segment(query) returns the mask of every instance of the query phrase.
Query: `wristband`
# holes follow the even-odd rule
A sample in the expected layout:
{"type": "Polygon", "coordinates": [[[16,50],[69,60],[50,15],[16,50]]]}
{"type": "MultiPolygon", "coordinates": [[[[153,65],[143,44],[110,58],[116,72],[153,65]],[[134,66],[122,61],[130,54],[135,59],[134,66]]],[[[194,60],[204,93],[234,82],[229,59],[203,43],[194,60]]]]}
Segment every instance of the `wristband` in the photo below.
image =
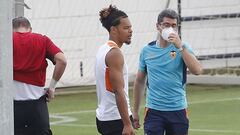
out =
{"type": "Polygon", "coordinates": [[[56,87],[56,85],[58,81],[55,81],[52,77],[49,87],[51,89],[55,89],[56,87]]]}

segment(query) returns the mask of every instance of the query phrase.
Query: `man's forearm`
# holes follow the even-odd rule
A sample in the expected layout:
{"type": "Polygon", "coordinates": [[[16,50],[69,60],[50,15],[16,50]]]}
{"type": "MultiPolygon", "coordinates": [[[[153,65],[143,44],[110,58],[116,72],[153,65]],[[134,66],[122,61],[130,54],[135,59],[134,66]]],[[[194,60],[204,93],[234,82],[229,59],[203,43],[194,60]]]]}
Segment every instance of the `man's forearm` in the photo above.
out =
{"type": "Polygon", "coordinates": [[[60,79],[64,72],[67,64],[66,60],[63,54],[62,53],[58,53],[56,54],[54,59],[56,63],[55,66],[52,78],[56,81],[58,81],[60,79]]]}
{"type": "Polygon", "coordinates": [[[200,62],[198,61],[194,55],[189,52],[188,51],[187,49],[183,49],[182,52],[182,56],[184,61],[186,65],[190,71],[192,73],[196,75],[197,75],[201,74],[202,70],[200,62]]]}
{"type": "Polygon", "coordinates": [[[62,62],[57,62],[55,66],[52,78],[57,81],[60,79],[64,72],[66,67],[66,63],[62,62]]]}
{"type": "Polygon", "coordinates": [[[144,87],[145,86],[138,81],[137,80],[134,84],[133,95],[134,102],[133,100],[134,103],[133,110],[134,113],[138,113],[139,111],[141,101],[144,87]]]}
{"type": "Polygon", "coordinates": [[[120,114],[124,125],[131,125],[131,123],[128,112],[128,107],[127,102],[125,96],[123,92],[124,91],[123,89],[120,91],[116,91],[115,93],[116,103],[120,114]]]}

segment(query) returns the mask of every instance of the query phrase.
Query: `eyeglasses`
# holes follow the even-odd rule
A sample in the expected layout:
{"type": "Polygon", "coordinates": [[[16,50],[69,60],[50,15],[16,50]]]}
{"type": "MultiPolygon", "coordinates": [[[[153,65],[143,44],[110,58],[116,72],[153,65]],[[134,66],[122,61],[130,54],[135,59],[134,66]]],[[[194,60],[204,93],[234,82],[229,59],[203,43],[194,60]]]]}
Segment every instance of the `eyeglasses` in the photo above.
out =
{"type": "Polygon", "coordinates": [[[165,22],[159,24],[164,28],[167,28],[172,27],[174,29],[178,29],[178,28],[177,24],[171,24],[166,22],[164,23],[165,22]]]}

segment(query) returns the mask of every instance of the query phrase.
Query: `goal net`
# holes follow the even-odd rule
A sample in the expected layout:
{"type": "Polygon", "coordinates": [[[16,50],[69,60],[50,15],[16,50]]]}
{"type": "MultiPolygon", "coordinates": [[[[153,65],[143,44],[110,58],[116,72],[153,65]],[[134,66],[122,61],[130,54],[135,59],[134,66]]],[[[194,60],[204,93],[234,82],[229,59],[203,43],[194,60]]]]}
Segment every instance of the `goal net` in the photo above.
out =
{"type": "MultiPolygon", "coordinates": [[[[165,8],[171,8],[178,11],[178,4],[181,8],[181,34],[182,39],[190,44],[196,55],[203,65],[204,71],[203,75],[195,77],[189,74],[188,83],[210,83],[210,80],[218,80],[216,79],[208,79],[208,77],[224,77],[226,82],[233,77],[235,81],[238,81],[240,74],[240,18],[240,0],[178,0],[120,0],[105,0],[103,1],[91,0],[25,0],[25,2],[31,9],[24,9],[25,16],[30,19],[34,32],[38,32],[48,36],[63,50],[68,61],[67,68],[61,80],[58,84],[58,87],[63,87],[85,85],[95,85],[94,69],[95,55],[99,46],[105,43],[108,38],[108,33],[101,25],[98,13],[102,8],[106,7],[110,4],[116,5],[120,9],[127,13],[133,26],[133,33],[132,44],[129,46],[124,45],[122,49],[124,53],[126,62],[129,68],[129,75],[130,81],[133,81],[137,72],[139,55],[140,51],[147,43],[156,39],[156,23],[158,14],[165,8]]],[[[53,67],[50,63],[47,74],[47,82],[48,84],[53,72],[53,67]]]]}
{"type": "MultiPolygon", "coordinates": [[[[183,39],[191,43],[197,57],[200,61],[204,69],[203,74],[199,76],[195,76],[189,75],[188,83],[221,84],[240,84],[240,11],[239,0],[235,1],[221,1],[194,1],[193,8],[182,8],[182,35],[183,39]]],[[[188,3],[184,3],[191,5],[192,1],[188,1],[188,3]]]]}

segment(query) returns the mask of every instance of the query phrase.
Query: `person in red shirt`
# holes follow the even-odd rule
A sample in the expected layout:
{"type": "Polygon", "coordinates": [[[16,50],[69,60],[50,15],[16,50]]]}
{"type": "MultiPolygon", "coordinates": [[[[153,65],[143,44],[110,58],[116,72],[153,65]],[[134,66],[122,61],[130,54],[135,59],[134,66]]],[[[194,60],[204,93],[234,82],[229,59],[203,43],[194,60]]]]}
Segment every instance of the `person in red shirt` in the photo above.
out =
{"type": "Polygon", "coordinates": [[[24,17],[17,17],[12,20],[13,30],[13,76],[14,82],[13,80],[14,98],[14,135],[52,135],[49,122],[49,116],[47,104],[47,101],[51,101],[54,97],[55,88],[57,83],[61,77],[64,72],[67,63],[64,55],[62,51],[46,36],[36,33],[32,33],[31,25],[28,19],[24,17]],[[48,64],[46,60],[47,58],[55,65],[51,81],[49,86],[46,90],[44,88],[46,77],[46,71],[48,64]]]}

